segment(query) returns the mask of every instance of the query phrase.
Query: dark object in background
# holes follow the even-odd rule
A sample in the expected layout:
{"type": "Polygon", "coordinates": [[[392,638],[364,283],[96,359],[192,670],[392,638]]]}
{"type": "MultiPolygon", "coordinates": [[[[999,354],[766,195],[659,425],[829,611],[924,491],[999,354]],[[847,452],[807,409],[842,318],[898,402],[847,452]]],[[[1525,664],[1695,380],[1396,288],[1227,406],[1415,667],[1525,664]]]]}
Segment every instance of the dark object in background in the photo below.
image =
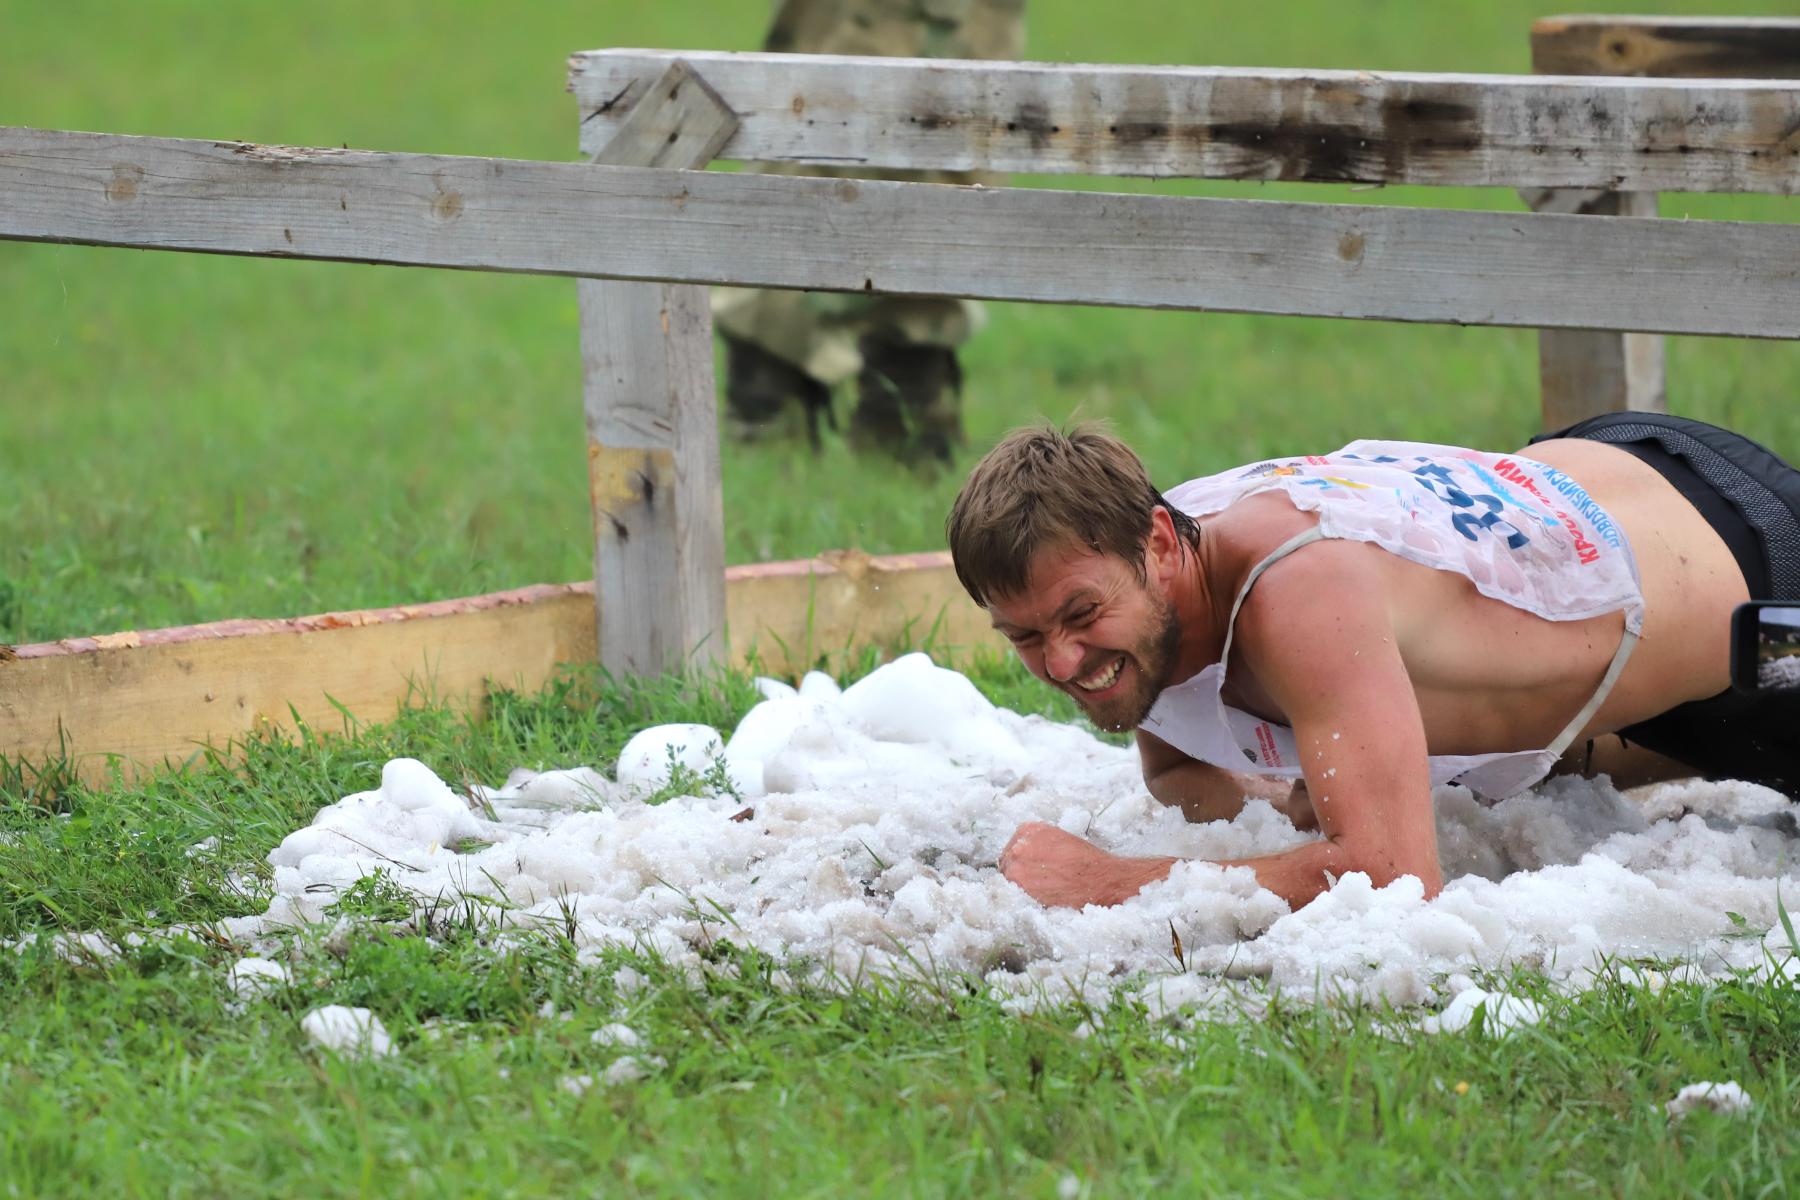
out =
{"type": "MultiPolygon", "coordinates": [[[[711,295],[715,329],[725,338],[733,365],[724,382],[729,434],[742,441],[797,436],[803,426],[814,451],[819,450],[818,416],[830,417],[831,390],[856,383],[858,399],[848,438],[853,448],[917,466],[947,462],[961,439],[961,371],[955,355],[983,324],[983,309],[975,300],[715,287],[711,295]],[[749,346],[815,385],[804,389],[741,350],[749,346]],[[865,357],[870,346],[878,347],[876,362],[865,357]]],[[[920,58],[1015,60],[1023,57],[1026,0],[778,0],[763,49],[770,52],[920,58]]],[[[781,163],[754,165],[757,173],[893,179],[917,182],[998,185],[1004,177],[985,173],[866,169],[781,163]]]]}
{"type": "MultiPolygon", "coordinates": [[[[1740,605],[1734,612],[1732,630],[1732,680],[1734,688],[1741,692],[1800,692],[1800,606],[1791,601],[1762,600],[1740,605]]],[[[1796,741],[1800,741],[1800,728],[1793,731],[1796,741]]]]}
{"type": "Polygon", "coordinates": [[[851,419],[849,438],[854,450],[884,450],[910,465],[948,462],[964,440],[960,411],[962,371],[953,348],[890,341],[875,335],[867,335],[859,341],[864,361],[858,376],[858,402],[851,419]]]}
{"type": "Polygon", "coordinates": [[[789,436],[798,422],[803,421],[807,441],[816,453],[821,447],[820,425],[821,417],[835,431],[837,427],[831,404],[831,391],[826,385],[756,344],[727,336],[723,339],[726,347],[726,391],[730,400],[729,427],[733,436],[742,442],[789,436]]]}

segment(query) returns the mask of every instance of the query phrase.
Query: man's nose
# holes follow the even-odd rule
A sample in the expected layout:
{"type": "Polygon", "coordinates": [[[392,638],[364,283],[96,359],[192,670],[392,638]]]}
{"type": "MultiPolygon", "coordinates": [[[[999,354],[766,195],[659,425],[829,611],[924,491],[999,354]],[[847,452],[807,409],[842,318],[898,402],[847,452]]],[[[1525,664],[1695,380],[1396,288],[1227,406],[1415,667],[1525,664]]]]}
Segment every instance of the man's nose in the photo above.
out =
{"type": "Polygon", "coordinates": [[[1083,652],[1073,639],[1060,637],[1047,637],[1045,642],[1044,661],[1046,674],[1056,682],[1067,682],[1075,677],[1080,668],[1083,658],[1083,652]]]}

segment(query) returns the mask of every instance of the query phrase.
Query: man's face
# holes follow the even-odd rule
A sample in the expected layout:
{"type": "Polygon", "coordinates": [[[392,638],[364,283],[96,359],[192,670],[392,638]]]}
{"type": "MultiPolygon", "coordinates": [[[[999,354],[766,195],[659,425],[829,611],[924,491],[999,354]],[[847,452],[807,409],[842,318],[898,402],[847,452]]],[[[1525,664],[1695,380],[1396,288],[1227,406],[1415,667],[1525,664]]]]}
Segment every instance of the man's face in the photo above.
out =
{"type": "Polygon", "coordinates": [[[1113,732],[1134,729],[1172,678],[1182,629],[1173,603],[1158,586],[1154,572],[1146,585],[1123,559],[1071,546],[1043,550],[1034,558],[1029,580],[1021,593],[989,601],[993,625],[1011,640],[1022,661],[1037,677],[1073,697],[1096,726],[1113,732]]]}

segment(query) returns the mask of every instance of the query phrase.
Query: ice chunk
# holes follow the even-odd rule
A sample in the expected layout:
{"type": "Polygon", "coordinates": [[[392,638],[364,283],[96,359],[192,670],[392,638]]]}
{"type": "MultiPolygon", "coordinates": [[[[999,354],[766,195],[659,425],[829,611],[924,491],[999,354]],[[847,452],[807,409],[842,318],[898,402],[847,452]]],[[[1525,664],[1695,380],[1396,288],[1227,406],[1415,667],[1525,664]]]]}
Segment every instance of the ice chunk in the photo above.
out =
{"type": "Polygon", "coordinates": [[[723,753],[723,743],[717,731],[709,726],[694,724],[668,724],[650,727],[632,737],[621,752],[616,773],[620,784],[643,793],[655,792],[670,781],[672,762],[697,773],[704,773],[723,753]]]}
{"type": "Polygon", "coordinates": [[[383,800],[406,812],[449,806],[467,807],[429,767],[413,758],[393,759],[385,765],[382,772],[380,795],[383,800]]]}
{"type": "Polygon", "coordinates": [[[392,1052],[392,1044],[388,1034],[378,1017],[368,1008],[331,1005],[313,1010],[304,1016],[301,1023],[303,1031],[317,1044],[330,1051],[352,1055],[385,1056],[392,1052]]]}
{"type": "Polygon", "coordinates": [[[667,1064],[658,1056],[644,1056],[626,1055],[616,1060],[607,1067],[601,1077],[603,1083],[609,1087],[641,1081],[667,1064]]]}
{"type": "Polygon", "coordinates": [[[292,981],[287,966],[272,960],[253,956],[243,958],[234,963],[227,972],[227,982],[233,993],[241,1000],[256,998],[274,991],[292,981]]]}
{"type": "Polygon", "coordinates": [[[494,801],[511,806],[547,810],[570,810],[603,808],[624,798],[628,790],[591,767],[579,767],[574,769],[544,771],[520,782],[516,787],[510,786],[493,797],[494,801]]]}
{"type": "Polygon", "coordinates": [[[928,656],[915,652],[885,665],[843,690],[839,708],[872,737],[889,742],[947,744],[960,738],[966,722],[992,719],[995,709],[963,675],[935,666],[928,656]]]}
{"type": "Polygon", "coordinates": [[[1670,1118],[1679,1118],[1696,1109],[1703,1109],[1731,1116],[1746,1114],[1753,1106],[1753,1100],[1735,1080],[1721,1083],[1702,1082],[1684,1086],[1673,1099],[1666,1103],[1665,1109],[1670,1118]]]}
{"type": "Polygon", "coordinates": [[[822,712],[821,703],[795,696],[767,700],[753,707],[740,721],[726,746],[725,752],[729,759],[751,761],[766,764],[785,748],[796,729],[822,712]]]}
{"type": "Polygon", "coordinates": [[[1482,1028],[1488,1034],[1504,1034],[1526,1025],[1534,1025],[1542,1021],[1543,1011],[1540,1005],[1530,999],[1502,993],[1492,993],[1477,987],[1471,987],[1457,994],[1441,1014],[1425,1018],[1420,1026],[1426,1033],[1446,1033],[1464,1030],[1474,1023],[1478,1012],[1483,1014],[1482,1028]]]}
{"type": "Polygon", "coordinates": [[[771,700],[796,697],[799,693],[794,686],[780,680],[765,676],[758,676],[753,680],[753,685],[759,694],[766,700],[771,700]]]}

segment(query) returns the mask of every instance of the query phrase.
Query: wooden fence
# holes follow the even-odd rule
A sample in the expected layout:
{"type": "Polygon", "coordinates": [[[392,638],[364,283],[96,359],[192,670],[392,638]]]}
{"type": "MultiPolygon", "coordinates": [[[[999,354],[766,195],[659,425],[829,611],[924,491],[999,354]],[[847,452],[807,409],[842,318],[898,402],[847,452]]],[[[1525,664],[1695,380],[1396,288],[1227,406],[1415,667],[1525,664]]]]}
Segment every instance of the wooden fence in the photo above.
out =
{"type": "Polygon", "coordinates": [[[485,677],[532,685],[566,652],[621,672],[657,672],[725,655],[728,617],[737,648],[791,645],[796,607],[817,614],[822,587],[841,604],[814,638],[892,638],[906,617],[945,615],[957,641],[980,636],[942,556],[725,570],[710,318],[703,285],[722,284],[1543,328],[1547,418],[1660,400],[1660,332],[1800,338],[1800,226],[1649,220],[1656,191],[1800,193],[1800,80],[1576,77],[1624,67],[1640,74],[1800,71],[1800,24],[1570,18],[1541,22],[1533,34],[1538,77],[1126,67],[607,50],[570,60],[585,163],[546,163],[0,128],[0,238],[578,277],[596,569],[588,634],[569,627],[571,588],[290,622],[239,623],[57,643],[0,654],[0,753],[31,756],[62,744],[147,761],[284,716],[283,697],[304,715],[332,697],[379,716],[444,645],[461,645],[438,693],[475,693],[485,677]],[[856,167],[1517,187],[1540,211],[1511,213],[1243,201],[700,172],[714,158],[856,167]],[[738,598],[764,586],[762,608],[738,598]]]}

